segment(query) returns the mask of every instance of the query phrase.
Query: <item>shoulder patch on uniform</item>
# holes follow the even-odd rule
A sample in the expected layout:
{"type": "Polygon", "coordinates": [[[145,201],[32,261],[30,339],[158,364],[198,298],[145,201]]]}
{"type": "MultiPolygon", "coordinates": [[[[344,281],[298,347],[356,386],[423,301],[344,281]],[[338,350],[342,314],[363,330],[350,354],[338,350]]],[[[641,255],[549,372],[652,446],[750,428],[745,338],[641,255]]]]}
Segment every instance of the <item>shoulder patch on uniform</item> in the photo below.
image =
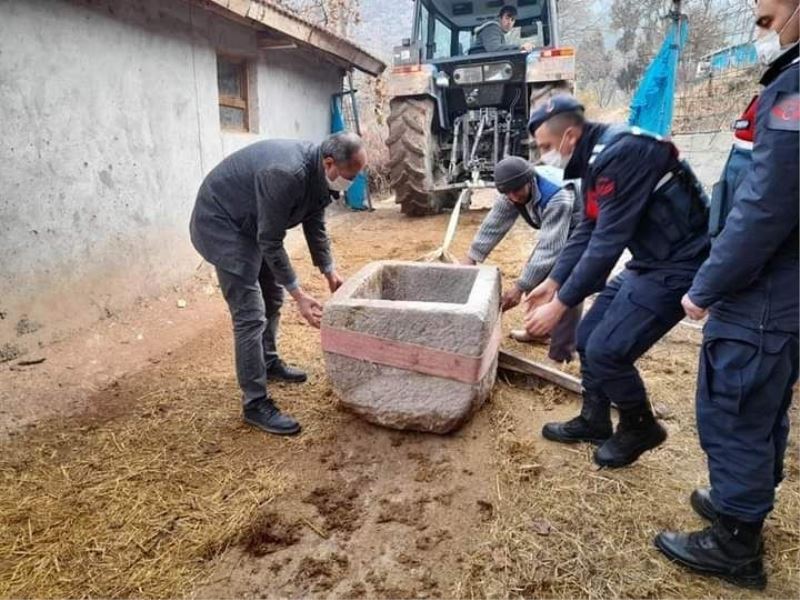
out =
{"type": "Polygon", "coordinates": [[[607,199],[614,196],[615,192],[615,183],[613,179],[605,176],[600,176],[597,181],[595,187],[599,200],[607,199]]]}
{"type": "Polygon", "coordinates": [[[767,127],[772,130],[789,131],[800,131],[800,92],[780,92],[777,96],[774,106],[770,109],[767,127]]]}

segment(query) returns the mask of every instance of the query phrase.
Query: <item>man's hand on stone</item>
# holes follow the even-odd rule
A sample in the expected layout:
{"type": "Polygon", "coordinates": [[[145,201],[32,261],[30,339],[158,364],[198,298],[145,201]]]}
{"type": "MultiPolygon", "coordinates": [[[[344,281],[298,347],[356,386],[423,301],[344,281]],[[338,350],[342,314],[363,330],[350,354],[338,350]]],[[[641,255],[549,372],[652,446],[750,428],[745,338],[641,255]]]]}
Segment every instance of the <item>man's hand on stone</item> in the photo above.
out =
{"type": "Polygon", "coordinates": [[[524,292],[515,283],[512,287],[504,292],[501,299],[501,309],[504,313],[520,304],[524,292]]]}
{"type": "Polygon", "coordinates": [[[530,310],[527,314],[524,322],[526,331],[532,336],[541,337],[551,333],[569,308],[556,297],[548,303],[530,310]]]}
{"type": "Polygon", "coordinates": [[[298,310],[306,321],[313,327],[319,329],[321,324],[322,312],[322,305],[314,298],[302,291],[299,287],[291,292],[291,294],[297,303],[298,310]]]}
{"type": "Polygon", "coordinates": [[[559,286],[554,280],[547,278],[529,293],[525,297],[523,301],[526,305],[528,311],[530,312],[537,307],[546,304],[552,300],[559,288],[559,286]]]}
{"type": "Polygon", "coordinates": [[[335,269],[329,273],[326,273],[325,276],[331,293],[335,293],[341,286],[344,282],[343,278],[342,278],[335,269]]]}
{"type": "Polygon", "coordinates": [[[464,256],[459,262],[460,265],[467,266],[474,266],[476,265],[476,261],[472,259],[468,256],[464,256]]]}

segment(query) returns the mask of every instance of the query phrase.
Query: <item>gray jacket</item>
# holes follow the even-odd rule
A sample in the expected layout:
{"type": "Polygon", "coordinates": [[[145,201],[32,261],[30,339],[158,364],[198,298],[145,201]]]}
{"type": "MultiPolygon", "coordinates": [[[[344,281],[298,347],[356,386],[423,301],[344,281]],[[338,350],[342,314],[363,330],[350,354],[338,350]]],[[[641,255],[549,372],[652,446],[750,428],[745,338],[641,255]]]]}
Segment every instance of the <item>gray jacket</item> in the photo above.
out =
{"type": "MultiPolygon", "coordinates": [[[[521,290],[529,292],[547,278],[557,258],[575,227],[581,221],[583,209],[582,199],[571,184],[567,184],[550,199],[544,207],[540,202],[540,194],[534,177],[532,188],[532,198],[523,208],[536,228],[540,230],[537,243],[516,283],[521,290]]],[[[468,256],[477,263],[483,262],[506,235],[521,215],[518,208],[504,195],[499,195],[495,201],[491,210],[481,225],[471,245],[468,256]]]]}
{"type": "Polygon", "coordinates": [[[494,20],[482,24],[474,30],[474,40],[472,44],[472,48],[477,48],[482,47],[485,52],[490,52],[511,51],[520,49],[519,45],[507,44],[505,40],[505,35],[498,21],[494,20]]]}
{"type": "Polygon", "coordinates": [[[255,143],[228,156],[207,175],[199,190],[190,225],[191,240],[199,253],[213,265],[251,281],[256,281],[263,260],[271,270],[277,282],[290,291],[298,287],[298,281],[283,243],[287,230],[302,224],[313,262],[324,273],[334,269],[329,240],[325,227],[324,212],[331,199],[321,161],[319,147],[307,142],[284,140],[269,140],[255,143]]]}

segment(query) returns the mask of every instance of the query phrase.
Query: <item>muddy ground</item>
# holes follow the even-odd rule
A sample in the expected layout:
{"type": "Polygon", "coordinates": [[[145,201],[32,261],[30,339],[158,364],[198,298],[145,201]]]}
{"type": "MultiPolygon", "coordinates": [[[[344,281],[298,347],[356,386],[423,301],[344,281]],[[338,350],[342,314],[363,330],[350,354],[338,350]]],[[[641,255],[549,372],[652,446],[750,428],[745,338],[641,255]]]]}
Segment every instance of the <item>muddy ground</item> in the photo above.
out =
{"type": "MultiPolygon", "coordinates": [[[[303,435],[289,440],[270,437],[245,427],[240,420],[228,317],[219,292],[202,280],[192,291],[180,290],[188,307],[176,308],[176,291],[41,351],[44,363],[23,368],[10,363],[0,366],[0,597],[122,596],[415,598],[420,597],[797,597],[800,586],[800,487],[793,443],[788,477],[766,531],[770,585],[765,595],[745,592],[718,581],[692,575],[664,561],[652,547],[652,536],[663,527],[701,527],[688,505],[688,493],[707,479],[694,421],[693,395],[699,332],[680,326],[640,361],[644,376],[671,436],[666,445],[619,472],[596,469],[588,446],[566,447],[545,442],[538,434],[544,422],[571,416],[578,409],[577,397],[548,385],[524,390],[499,380],[491,400],[461,432],[443,437],[391,431],[372,426],[339,409],[327,382],[317,333],[307,328],[293,309],[286,310],[281,346],[284,359],[309,369],[310,382],[303,386],[275,385],[272,395],[304,424],[303,435]]],[[[337,214],[330,224],[336,255],[345,275],[379,258],[416,259],[439,245],[448,216],[409,220],[390,204],[381,204],[376,212],[337,214]]],[[[491,257],[510,282],[533,245],[533,236],[520,224],[491,257]]],[[[313,274],[304,247],[295,239],[291,253],[310,290],[325,298],[323,281],[313,274]]],[[[472,211],[463,216],[454,251],[462,255],[485,212],[472,211]]],[[[542,358],[545,348],[522,346],[506,338],[505,347],[542,358]]],[[[518,310],[505,317],[505,333],[522,319],[518,310]]]]}

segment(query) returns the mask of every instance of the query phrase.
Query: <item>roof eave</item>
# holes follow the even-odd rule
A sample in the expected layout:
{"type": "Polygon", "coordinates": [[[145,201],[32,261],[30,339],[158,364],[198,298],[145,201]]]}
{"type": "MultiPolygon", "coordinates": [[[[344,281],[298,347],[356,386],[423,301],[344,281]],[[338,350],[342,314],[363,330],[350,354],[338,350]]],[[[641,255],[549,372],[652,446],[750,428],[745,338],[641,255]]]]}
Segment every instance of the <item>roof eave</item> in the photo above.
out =
{"type": "Polygon", "coordinates": [[[327,31],[303,20],[272,4],[250,0],[205,0],[211,4],[218,6],[247,20],[270,28],[300,43],[332,56],[372,76],[379,76],[386,67],[385,63],[354,44],[327,31]]]}

